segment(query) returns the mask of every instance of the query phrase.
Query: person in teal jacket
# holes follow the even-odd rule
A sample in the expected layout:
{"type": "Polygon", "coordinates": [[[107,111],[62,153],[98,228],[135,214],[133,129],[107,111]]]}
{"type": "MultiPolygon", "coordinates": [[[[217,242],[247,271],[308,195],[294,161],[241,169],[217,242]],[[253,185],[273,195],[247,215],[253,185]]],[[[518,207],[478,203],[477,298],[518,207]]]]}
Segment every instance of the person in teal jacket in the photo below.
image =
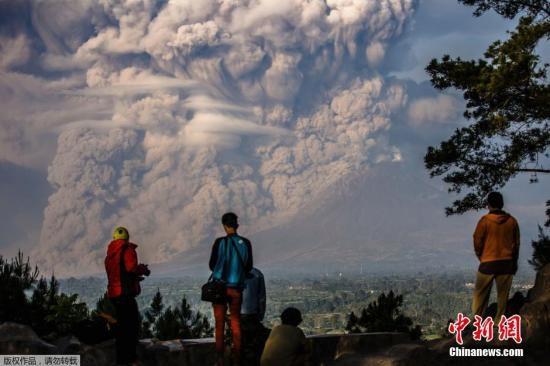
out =
{"type": "Polygon", "coordinates": [[[215,339],[218,365],[223,365],[224,342],[225,326],[225,316],[229,304],[230,314],[230,322],[233,341],[233,356],[237,364],[240,364],[242,349],[240,316],[242,300],[242,294],[246,276],[253,266],[252,251],[252,247],[249,240],[237,234],[238,224],[238,216],[231,212],[222,215],[222,224],[227,235],[216,239],[213,245],[209,263],[210,268],[214,279],[226,282],[226,291],[227,301],[219,304],[213,304],[215,323],[215,339]]]}

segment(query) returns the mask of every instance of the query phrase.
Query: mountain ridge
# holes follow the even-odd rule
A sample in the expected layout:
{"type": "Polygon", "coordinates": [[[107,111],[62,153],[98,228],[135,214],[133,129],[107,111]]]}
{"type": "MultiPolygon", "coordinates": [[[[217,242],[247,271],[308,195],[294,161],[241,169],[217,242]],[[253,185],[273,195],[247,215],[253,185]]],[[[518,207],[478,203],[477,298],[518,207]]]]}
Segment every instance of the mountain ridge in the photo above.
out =
{"type": "MultiPolygon", "coordinates": [[[[444,208],[448,201],[448,194],[427,183],[416,175],[412,176],[404,163],[384,163],[369,169],[365,174],[353,176],[331,187],[297,214],[272,228],[249,234],[242,232],[252,240],[255,261],[259,267],[271,270],[297,270],[308,272],[333,271],[358,271],[362,270],[382,271],[389,268],[393,271],[416,271],[428,268],[470,268],[475,265],[475,258],[470,249],[470,230],[475,223],[473,216],[445,217],[444,208]],[[416,207],[413,211],[403,207],[416,207]]],[[[192,249],[179,255],[171,261],[157,266],[159,271],[172,274],[188,271],[207,271],[207,262],[210,246],[192,249]]]]}

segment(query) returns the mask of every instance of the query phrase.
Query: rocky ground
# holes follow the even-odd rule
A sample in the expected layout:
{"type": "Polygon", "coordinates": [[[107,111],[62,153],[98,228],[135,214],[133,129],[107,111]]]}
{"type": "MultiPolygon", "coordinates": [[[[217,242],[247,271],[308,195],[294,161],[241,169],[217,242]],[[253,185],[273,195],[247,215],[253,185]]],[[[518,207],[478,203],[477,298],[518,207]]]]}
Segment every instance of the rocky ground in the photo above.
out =
{"type": "Polygon", "coordinates": [[[51,342],[47,342],[37,336],[35,332],[30,327],[19,324],[7,322],[0,324],[0,354],[23,355],[62,354],[81,355],[81,365],[114,365],[114,341],[112,340],[92,346],[81,343],[75,336],[68,336],[60,338],[51,342]]]}

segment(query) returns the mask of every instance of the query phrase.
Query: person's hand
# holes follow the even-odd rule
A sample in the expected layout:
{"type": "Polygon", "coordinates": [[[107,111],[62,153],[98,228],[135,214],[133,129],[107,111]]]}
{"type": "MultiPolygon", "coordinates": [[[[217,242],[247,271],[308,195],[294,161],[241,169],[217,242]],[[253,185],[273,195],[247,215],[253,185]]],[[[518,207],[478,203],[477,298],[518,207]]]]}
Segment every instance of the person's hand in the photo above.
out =
{"type": "Polygon", "coordinates": [[[141,277],[141,275],[148,276],[149,276],[151,272],[148,267],[148,265],[144,264],[139,264],[137,268],[137,272],[141,277]]]}

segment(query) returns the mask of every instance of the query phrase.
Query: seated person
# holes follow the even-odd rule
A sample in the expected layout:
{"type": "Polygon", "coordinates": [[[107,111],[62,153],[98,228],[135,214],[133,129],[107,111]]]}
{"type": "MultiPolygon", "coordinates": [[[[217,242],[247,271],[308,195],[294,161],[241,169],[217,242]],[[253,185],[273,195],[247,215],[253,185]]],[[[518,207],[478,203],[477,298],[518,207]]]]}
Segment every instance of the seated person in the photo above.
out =
{"type": "Polygon", "coordinates": [[[289,307],[282,312],[281,317],[282,324],[273,328],[266,343],[261,359],[261,366],[302,366],[307,365],[308,353],[306,350],[306,339],[304,333],[298,326],[302,321],[302,317],[300,311],[294,307],[289,307]]]}

